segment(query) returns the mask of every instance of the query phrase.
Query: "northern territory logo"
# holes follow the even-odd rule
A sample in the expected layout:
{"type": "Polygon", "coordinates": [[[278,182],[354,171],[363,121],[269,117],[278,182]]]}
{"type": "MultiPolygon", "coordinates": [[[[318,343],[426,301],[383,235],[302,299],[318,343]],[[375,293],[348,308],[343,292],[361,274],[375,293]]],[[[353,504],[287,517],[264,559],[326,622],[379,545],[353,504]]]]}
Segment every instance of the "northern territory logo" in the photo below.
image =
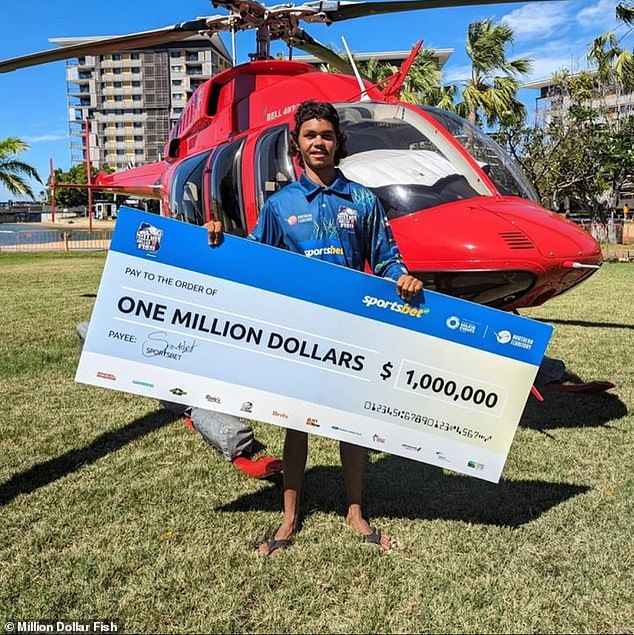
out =
{"type": "Polygon", "coordinates": [[[142,222],[136,232],[135,238],[137,249],[148,252],[156,252],[160,249],[160,245],[164,231],[146,222],[142,222]]]}
{"type": "Polygon", "coordinates": [[[504,345],[509,344],[512,346],[529,350],[531,349],[534,343],[533,338],[514,334],[505,329],[495,332],[495,336],[498,343],[504,345]]]}

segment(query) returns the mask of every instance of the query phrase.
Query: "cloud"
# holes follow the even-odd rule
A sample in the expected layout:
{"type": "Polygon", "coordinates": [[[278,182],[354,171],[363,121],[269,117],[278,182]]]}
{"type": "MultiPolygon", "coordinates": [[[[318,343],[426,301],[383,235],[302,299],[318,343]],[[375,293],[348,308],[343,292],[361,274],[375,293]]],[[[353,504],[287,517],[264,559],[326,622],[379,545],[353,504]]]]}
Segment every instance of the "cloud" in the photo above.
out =
{"type": "Polygon", "coordinates": [[[577,23],[584,28],[589,28],[597,33],[614,28],[616,24],[615,10],[618,0],[597,0],[599,1],[579,11],[576,17],[577,23]]]}
{"type": "Polygon", "coordinates": [[[453,66],[443,69],[442,78],[442,82],[444,85],[451,84],[464,84],[467,80],[471,78],[472,69],[470,64],[466,64],[458,66],[453,66]]]}
{"type": "Polygon", "coordinates": [[[50,134],[46,134],[34,136],[25,136],[23,139],[26,143],[31,144],[46,142],[53,142],[60,141],[69,139],[67,134],[59,134],[61,133],[54,134],[48,133],[50,134]]]}
{"type": "Polygon", "coordinates": [[[551,4],[533,3],[524,5],[504,16],[501,20],[513,29],[516,40],[529,39],[546,39],[557,33],[559,37],[562,32],[569,29],[573,20],[571,13],[571,2],[551,4]]]}

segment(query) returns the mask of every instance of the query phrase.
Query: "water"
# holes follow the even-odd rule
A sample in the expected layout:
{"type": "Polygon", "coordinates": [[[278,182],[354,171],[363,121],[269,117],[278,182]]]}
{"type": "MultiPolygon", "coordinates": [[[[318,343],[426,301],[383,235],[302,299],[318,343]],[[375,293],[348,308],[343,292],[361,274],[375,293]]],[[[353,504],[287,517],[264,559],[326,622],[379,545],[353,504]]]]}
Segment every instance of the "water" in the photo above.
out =
{"type": "Polygon", "coordinates": [[[0,223],[0,233],[6,231],[47,231],[49,228],[40,224],[35,224],[19,223],[15,224],[9,223],[0,223]]]}
{"type": "Polygon", "coordinates": [[[19,223],[21,224],[0,223],[0,246],[32,244],[57,242],[62,240],[60,235],[64,231],[72,231],[72,241],[81,240],[89,240],[93,238],[101,236],[103,232],[93,232],[92,234],[87,230],[73,230],[72,228],[56,229],[36,224],[19,223]]]}

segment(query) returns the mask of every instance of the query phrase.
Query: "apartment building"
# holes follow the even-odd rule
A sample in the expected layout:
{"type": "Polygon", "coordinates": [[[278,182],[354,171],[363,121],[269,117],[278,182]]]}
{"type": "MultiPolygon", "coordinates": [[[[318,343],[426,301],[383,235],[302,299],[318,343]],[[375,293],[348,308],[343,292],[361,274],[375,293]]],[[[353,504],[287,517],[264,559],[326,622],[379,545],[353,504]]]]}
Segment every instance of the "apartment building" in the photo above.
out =
{"type": "MultiPolygon", "coordinates": [[[[573,103],[570,98],[552,78],[533,81],[522,85],[522,89],[533,89],[540,90],[535,102],[535,120],[537,125],[547,125],[551,121],[562,121],[573,103]]],[[[615,84],[604,88],[601,95],[590,100],[588,105],[604,114],[607,118],[612,119],[634,115],[634,93],[624,89],[615,84]]],[[[596,74],[596,71],[588,71],[592,74],[596,74]]]]}
{"type": "MultiPolygon", "coordinates": [[[[86,160],[86,125],[88,125],[91,163],[98,168],[106,165],[117,170],[160,160],[171,127],[177,120],[185,104],[195,89],[206,80],[231,66],[231,57],[219,36],[215,35],[211,38],[197,36],[161,46],[75,58],[67,63],[66,72],[71,159],[73,165],[86,160]]],[[[61,46],[87,42],[95,38],[55,38],[50,41],[61,46]]]]}

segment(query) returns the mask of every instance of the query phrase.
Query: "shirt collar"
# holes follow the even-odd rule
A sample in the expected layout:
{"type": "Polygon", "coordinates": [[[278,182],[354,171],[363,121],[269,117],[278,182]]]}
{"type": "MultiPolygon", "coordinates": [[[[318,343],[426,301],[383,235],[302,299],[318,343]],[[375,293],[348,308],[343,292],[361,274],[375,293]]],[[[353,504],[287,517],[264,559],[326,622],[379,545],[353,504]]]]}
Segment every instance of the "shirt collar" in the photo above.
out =
{"type": "Polygon", "coordinates": [[[299,179],[299,183],[303,190],[306,197],[310,199],[316,195],[321,190],[325,192],[335,192],[333,193],[346,196],[350,196],[350,183],[338,168],[337,170],[335,180],[327,187],[323,187],[315,183],[303,171],[299,179]]]}

